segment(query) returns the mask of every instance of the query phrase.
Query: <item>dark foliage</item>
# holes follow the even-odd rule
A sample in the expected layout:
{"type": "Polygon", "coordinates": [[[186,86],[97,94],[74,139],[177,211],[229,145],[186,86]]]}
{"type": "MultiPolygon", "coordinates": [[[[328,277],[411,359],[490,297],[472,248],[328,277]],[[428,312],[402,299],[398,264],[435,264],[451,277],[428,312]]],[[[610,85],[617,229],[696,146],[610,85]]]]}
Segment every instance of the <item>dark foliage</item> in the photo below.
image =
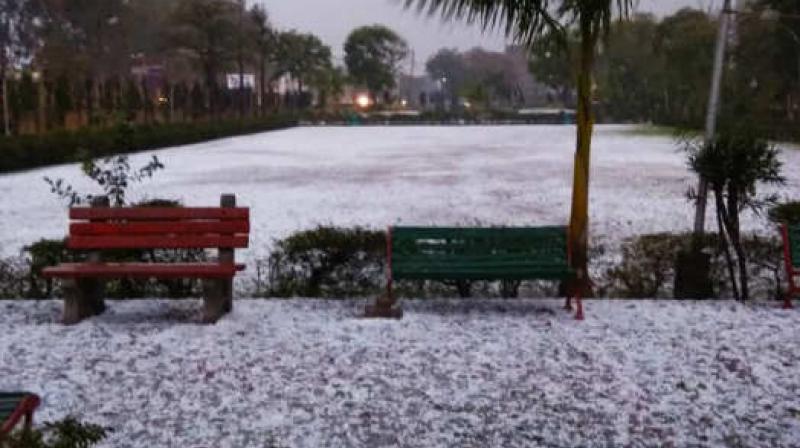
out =
{"type": "Polygon", "coordinates": [[[800,201],[790,201],[773,206],[769,211],[769,216],[770,220],[776,223],[783,223],[800,224],[800,201]]]}
{"type": "Polygon", "coordinates": [[[68,417],[61,421],[45,423],[41,429],[19,430],[11,434],[8,438],[3,440],[3,447],[14,448],[88,448],[97,444],[106,438],[109,429],[98,425],[80,422],[75,417],[68,417]]]}
{"type": "Polygon", "coordinates": [[[86,128],[75,131],[56,131],[40,135],[30,135],[10,137],[0,137],[0,172],[7,172],[29,169],[43,166],[84,161],[87,157],[93,159],[156,148],[200,142],[228,136],[290,127],[296,125],[296,119],[288,116],[274,116],[257,120],[204,122],[187,124],[159,124],[137,125],[121,124],[107,128],[86,128]]]}

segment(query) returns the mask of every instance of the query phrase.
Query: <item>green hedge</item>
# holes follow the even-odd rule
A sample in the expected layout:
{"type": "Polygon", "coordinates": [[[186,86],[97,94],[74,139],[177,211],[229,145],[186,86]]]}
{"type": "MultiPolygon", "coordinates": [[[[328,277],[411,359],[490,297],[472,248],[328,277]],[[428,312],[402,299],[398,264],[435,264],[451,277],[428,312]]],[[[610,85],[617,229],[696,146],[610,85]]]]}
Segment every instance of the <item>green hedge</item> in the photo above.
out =
{"type": "Polygon", "coordinates": [[[56,131],[40,135],[0,137],[0,173],[28,169],[50,165],[78,162],[84,159],[87,155],[93,158],[178,145],[195,143],[224,137],[291,127],[297,125],[297,119],[290,116],[276,115],[256,120],[233,120],[212,122],[135,125],[124,123],[109,128],[85,128],[74,131],[56,131]]]}

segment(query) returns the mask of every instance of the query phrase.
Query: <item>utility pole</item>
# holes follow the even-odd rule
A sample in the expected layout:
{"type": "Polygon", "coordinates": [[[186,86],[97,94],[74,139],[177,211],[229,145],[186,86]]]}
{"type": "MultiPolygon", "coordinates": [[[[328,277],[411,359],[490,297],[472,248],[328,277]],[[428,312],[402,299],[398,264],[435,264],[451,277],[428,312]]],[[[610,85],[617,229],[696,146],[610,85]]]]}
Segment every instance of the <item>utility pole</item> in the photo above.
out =
{"type": "MultiPolygon", "coordinates": [[[[720,92],[725,59],[725,55],[733,9],[732,0],[725,0],[721,14],[714,60],[714,66],[706,119],[705,134],[705,145],[711,144],[715,136],[720,99],[720,92]]],[[[705,221],[708,193],[708,185],[707,180],[701,177],[699,181],[694,228],[694,234],[696,243],[702,236],[705,230],[705,221]]]]}
{"type": "MultiPolygon", "coordinates": [[[[690,250],[680,252],[677,257],[675,268],[674,294],[676,298],[684,298],[699,299],[713,296],[713,285],[710,279],[711,256],[702,251],[708,193],[708,181],[701,176],[698,186],[693,241],[690,250]]],[[[730,19],[732,12],[732,0],[725,0],[721,14],[717,41],[714,59],[714,65],[706,120],[705,139],[705,145],[710,144],[716,136],[717,118],[720,100],[720,91],[725,59],[725,54],[730,25],[730,19]]]]}

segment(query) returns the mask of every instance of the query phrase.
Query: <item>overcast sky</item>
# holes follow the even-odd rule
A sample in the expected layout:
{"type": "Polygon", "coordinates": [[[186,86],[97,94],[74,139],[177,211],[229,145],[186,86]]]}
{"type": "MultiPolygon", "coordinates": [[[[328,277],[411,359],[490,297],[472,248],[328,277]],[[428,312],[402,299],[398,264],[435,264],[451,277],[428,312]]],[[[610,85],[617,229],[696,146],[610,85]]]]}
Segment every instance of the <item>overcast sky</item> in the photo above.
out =
{"type": "MultiPolygon", "coordinates": [[[[248,0],[263,5],[269,13],[273,24],[280,29],[295,29],[316,34],[328,45],[332,47],[337,63],[341,63],[343,44],[349,32],[355,27],[379,23],[392,28],[408,41],[415,54],[417,74],[422,73],[427,58],[442,47],[453,47],[464,50],[477,46],[493,49],[502,49],[506,42],[500,34],[483,34],[477,27],[460,24],[444,23],[439,19],[419,15],[415,11],[402,9],[402,0],[248,0]]],[[[720,0],[640,0],[638,10],[652,12],[661,15],[668,14],[686,6],[706,9],[717,4],[720,0]]]]}

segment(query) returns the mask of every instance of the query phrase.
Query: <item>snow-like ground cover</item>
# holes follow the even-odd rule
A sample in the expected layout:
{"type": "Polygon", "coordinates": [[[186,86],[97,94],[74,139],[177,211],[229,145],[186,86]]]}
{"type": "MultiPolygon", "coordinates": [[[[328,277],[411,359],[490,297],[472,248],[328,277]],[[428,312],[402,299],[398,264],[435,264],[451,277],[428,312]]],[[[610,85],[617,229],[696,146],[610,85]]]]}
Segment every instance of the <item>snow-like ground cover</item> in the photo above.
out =
{"type": "MultiPolygon", "coordinates": [[[[434,224],[531,225],[566,224],[569,216],[575,133],[573,126],[498,126],[488,127],[309,127],[226,139],[141,154],[132,158],[135,166],[155,152],[167,167],[151,180],[132,189],[131,200],[156,197],[178,199],[191,206],[217,205],[220,193],[236,193],[240,204],[252,207],[252,247],[240,254],[247,262],[266,257],[272,240],[319,224],[358,225],[382,228],[390,224],[434,224]]],[[[595,246],[604,245],[612,254],[622,238],[651,231],[689,231],[693,214],[685,194],[696,183],[672,137],[639,134],[629,126],[598,126],[594,140],[591,194],[591,233],[595,246]]],[[[67,223],[65,204],[53,196],[42,177],[63,178],[85,192],[90,190],[75,164],[0,176],[0,255],[15,255],[22,246],[44,237],[63,237],[67,223]]],[[[783,153],[788,184],[779,190],[780,196],[800,197],[800,151],[790,150],[783,153]]],[[[766,231],[764,218],[744,220],[745,229],[766,231]]]]}
{"type": "Polygon", "coordinates": [[[559,307],[561,301],[495,300],[405,302],[406,316],[402,321],[378,321],[355,318],[364,302],[239,300],[232,313],[213,326],[196,325],[198,302],[143,301],[113,302],[106,314],[69,328],[58,324],[59,302],[0,302],[0,389],[26,388],[43,395],[39,421],[57,419],[70,414],[114,428],[103,447],[262,447],[270,435],[287,447],[538,447],[651,446],[800,447],[800,313],[771,307],[741,305],[731,302],[587,301],[587,320],[579,324],[559,307]]]}

